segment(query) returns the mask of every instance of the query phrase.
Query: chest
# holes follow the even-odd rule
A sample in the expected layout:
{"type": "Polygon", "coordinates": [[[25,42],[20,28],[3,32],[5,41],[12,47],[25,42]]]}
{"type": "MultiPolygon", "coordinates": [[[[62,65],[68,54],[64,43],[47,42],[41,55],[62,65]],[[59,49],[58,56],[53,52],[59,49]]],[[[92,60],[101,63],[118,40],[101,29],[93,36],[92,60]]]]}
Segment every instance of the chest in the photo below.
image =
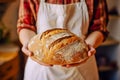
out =
{"type": "MultiPolygon", "coordinates": [[[[68,4],[80,2],[82,0],[42,0],[44,1],[47,3],[56,4],[68,4]]],[[[85,0],[86,2],[89,16],[90,23],[91,22],[93,14],[93,12],[94,0],[85,0]]],[[[38,1],[37,5],[40,5],[40,2],[41,0],[36,0],[37,3],[38,1]]],[[[38,11],[39,8],[38,7],[36,11],[38,11]]],[[[33,0],[29,0],[31,1],[33,0]]]]}

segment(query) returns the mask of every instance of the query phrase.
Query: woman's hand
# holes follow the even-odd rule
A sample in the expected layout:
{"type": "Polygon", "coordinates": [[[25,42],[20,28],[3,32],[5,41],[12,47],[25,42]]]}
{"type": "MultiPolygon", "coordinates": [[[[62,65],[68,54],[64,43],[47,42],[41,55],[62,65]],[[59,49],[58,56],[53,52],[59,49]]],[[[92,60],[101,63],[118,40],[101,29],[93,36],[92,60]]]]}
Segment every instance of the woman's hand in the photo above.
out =
{"type": "Polygon", "coordinates": [[[33,54],[32,52],[28,50],[28,45],[26,44],[24,45],[23,45],[22,49],[23,53],[29,57],[32,57],[30,58],[41,65],[48,66],[54,66],[52,65],[46,64],[41,62],[34,58],[32,58],[33,54]]]}
{"type": "Polygon", "coordinates": [[[30,57],[31,56],[34,54],[32,52],[28,50],[28,44],[24,44],[22,48],[22,52],[26,55],[30,57]]]}
{"type": "Polygon", "coordinates": [[[88,53],[88,58],[83,61],[79,63],[72,64],[66,65],[62,65],[63,67],[67,67],[68,68],[77,66],[84,63],[88,60],[90,56],[94,55],[96,52],[95,48],[94,48],[90,45],[88,45],[89,50],[88,53]]]}
{"type": "Polygon", "coordinates": [[[61,66],[68,68],[78,66],[81,64],[85,63],[87,60],[87,59],[83,61],[82,62],[73,64],[63,65],[61,66]]]}
{"type": "MultiPolygon", "coordinates": [[[[95,31],[91,33],[86,37],[85,41],[87,45],[88,44],[89,49],[88,54],[89,57],[95,54],[96,52],[95,48],[96,48],[102,43],[104,38],[103,34],[99,31],[95,31]]],[[[65,67],[72,67],[77,66],[81,64],[86,62],[88,60],[86,60],[80,63],[68,65],[62,65],[65,67]]]]}
{"type": "Polygon", "coordinates": [[[89,45],[88,44],[89,52],[88,50],[88,55],[89,57],[95,54],[96,52],[96,50],[93,46],[89,45]]]}
{"type": "MultiPolygon", "coordinates": [[[[36,33],[30,30],[26,29],[22,29],[19,33],[20,42],[22,43],[23,47],[22,48],[22,52],[29,57],[31,57],[31,59],[34,54],[29,50],[28,49],[28,44],[31,38],[36,35],[36,33]]],[[[42,63],[34,59],[34,61],[42,65],[46,66],[50,66],[52,65],[42,63]]]]}

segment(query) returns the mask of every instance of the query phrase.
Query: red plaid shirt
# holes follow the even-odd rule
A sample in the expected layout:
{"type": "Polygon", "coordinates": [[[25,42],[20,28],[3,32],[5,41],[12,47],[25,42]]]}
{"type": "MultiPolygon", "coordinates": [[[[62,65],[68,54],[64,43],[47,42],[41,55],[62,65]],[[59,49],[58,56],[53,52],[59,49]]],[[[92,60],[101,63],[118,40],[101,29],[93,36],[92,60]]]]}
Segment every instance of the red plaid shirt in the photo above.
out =
{"type": "MultiPolygon", "coordinates": [[[[108,19],[107,8],[106,1],[104,0],[86,0],[87,5],[89,14],[90,22],[88,33],[88,34],[92,32],[98,30],[96,31],[101,31],[104,35],[105,37],[105,39],[108,34],[108,32],[106,28],[107,27],[108,19]]],[[[17,27],[18,33],[21,29],[26,28],[30,29],[36,32],[36,25],[35,27],[36,23],[37,13],[39,8],[40,0],[20,0],[19,16],[18,21],[17,27]]],[[[56,4],[68,4],[78,2],[81,0],[46,0],[46,2],[56,4]]]]}

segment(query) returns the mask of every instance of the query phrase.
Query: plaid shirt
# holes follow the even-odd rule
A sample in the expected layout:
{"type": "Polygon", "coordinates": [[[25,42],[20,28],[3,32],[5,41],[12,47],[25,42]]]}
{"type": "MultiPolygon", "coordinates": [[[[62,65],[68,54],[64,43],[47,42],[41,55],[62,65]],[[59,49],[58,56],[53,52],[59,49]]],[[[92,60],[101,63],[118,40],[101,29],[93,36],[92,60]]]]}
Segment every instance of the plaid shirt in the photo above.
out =
{"type": "MultiPolygon", "coordinates": [[[[106,1],[104,0],[86,0],[86,2],[88,9],[90,21],[89,23],[90,23],[88,31],[88,34],[92,32],[97,30],[98,31],[102,32],[103,33],[105,38],[108,36],[108,32],[106,26],[107,28],[108,19],[107,8],[106,1]]],[[[17,25],[17,29],[18,33],[21,29],[25,28],[30,29],[36,32],[36,22],[37,14],[39,7],[40,1],[38,0],[20,0],[19,16],[17,25]]],[[[60,4],[67,4],[79,2],[81,0],[46,0],[47,3],[60,4]]]]}

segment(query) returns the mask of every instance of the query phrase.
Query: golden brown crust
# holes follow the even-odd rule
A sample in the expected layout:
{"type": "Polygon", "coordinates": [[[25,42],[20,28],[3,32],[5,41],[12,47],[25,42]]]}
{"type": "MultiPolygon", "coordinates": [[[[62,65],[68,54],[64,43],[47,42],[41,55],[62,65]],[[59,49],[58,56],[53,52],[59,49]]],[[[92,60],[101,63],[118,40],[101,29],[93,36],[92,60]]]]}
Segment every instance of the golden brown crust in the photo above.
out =
{"type": "Polygon", "coordinates": [[[29,43],[28,47],[30,51],[32,51],[34,55],[30,57],[34,60],[39,63],[44,63],[52,65],[63,65],[76,63],[86,60],[88,57],[87,53],[88,49],[87,46],[84,41],[80,38],[76,36],[76,35],[65,29],[61,29],[57,28],[58,29],[53,29],[45,31],[40,37],[40,34],[36,35],[29,43]],[[72,50],[70,49],[74,49],[74,53],[72,50]],[[46,43],[47,45],[49,47],[46,47],[46,43]]]}
{"type": "Polygon", "coordinates": [[[62,32],[65,32],[66,30],[67,29],[55,28],[53,29],[48,30],[44,32],[43,32],[40,38],[41,39],[49,37],[52,35],[62,32]]]}
{"type": "Polygon", "coordinates": [[[61,48],[66,46],[67,45],[68,45],[78,40],[78,38],[74,36],[65,36],[67,37],[63,37],[57,40],[52,43],[51,44],[49,47],[50,50],[55,51],[56,51],[61,48]]]}
{"type": "Polygon", "coordinates": [[[35,36],[30,41],[28,45],[28,49],[30,49],[31,51],[33,51],[40,48],[40,47],[39,48],[40,44],[41,44],[42,47],[41,41],[39,39],[40,38],[40,35],[37,35],[35,36]],[[38,45],[36,46],[36,44],[38,45]],[[39,45],[39,46],[38,46],[39,45]]]}
{"type": "Polygon", "coordinates": [[[51,43],[48,47],[49,49],[55,45],[63,41],[65,39],[73,37],[71,36],[67,36],[60,38],[51,43]]]}

